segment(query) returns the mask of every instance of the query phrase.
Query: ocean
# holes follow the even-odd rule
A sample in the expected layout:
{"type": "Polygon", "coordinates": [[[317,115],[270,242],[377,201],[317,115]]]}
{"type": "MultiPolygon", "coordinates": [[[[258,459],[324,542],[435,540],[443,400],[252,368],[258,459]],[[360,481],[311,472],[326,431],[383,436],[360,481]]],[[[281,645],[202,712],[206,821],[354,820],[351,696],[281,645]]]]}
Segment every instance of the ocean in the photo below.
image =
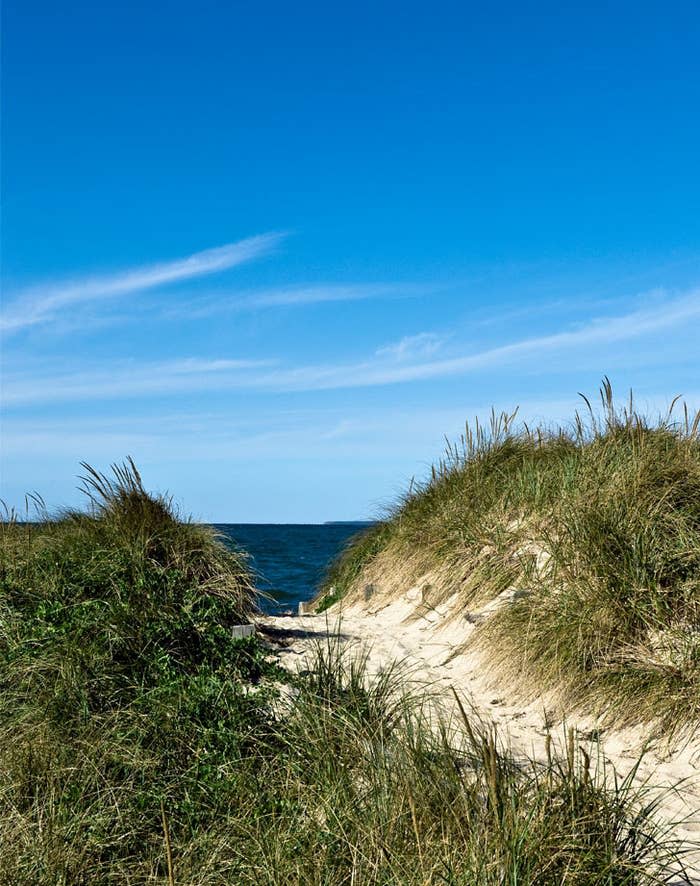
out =
{"type": "Polygon", "coordinates": [[[309,600],[315,593],[327,567],[354,534],[371,524],[365,523],[329,523],[319,524],[215,524],[214,528],[234,544],[244,549],[251,556],[251,564],[258,577],[257,586],[272,599],[261,599],[261,608],[270,615],[290,610],[296,613],[299,602],[309,600]]]}

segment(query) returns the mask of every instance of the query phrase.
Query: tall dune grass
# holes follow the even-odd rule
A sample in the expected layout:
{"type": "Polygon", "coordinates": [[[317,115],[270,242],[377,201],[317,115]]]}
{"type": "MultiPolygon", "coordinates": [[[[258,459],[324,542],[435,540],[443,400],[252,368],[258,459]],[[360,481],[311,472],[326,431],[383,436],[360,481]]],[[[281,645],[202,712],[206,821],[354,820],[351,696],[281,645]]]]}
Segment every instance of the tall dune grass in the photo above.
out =
{"type": "MultiPolygon", "coordinates": [[[[275,755],[263,779],[273,793],[267,815],[251,814],[237,824],[240,858],[232,881],[246,885],[392,884],[414,886],[457,884],[484,886],[642,884],[670,882],[672,868],[679,870],[677,848],[670,830],[654,824],[656,800],[632,788],[632,776],[615,784],[602,762],[594,764],[571,732],[565,756],[542,765],[514,758],[489,726],[466,714],[462,724],[437,724],[429,719],[424,697],[407,694],[401,671],[391,667],[369,680],[364,656],[343,658],[335,641],[319,644],[283,726],[285,754],[275,755]]],[[[251,797],[251,808],[260,801],[251,797]]]]}
{"type": "Polygon", "coordinates": [[[168,500],[147,494],[132,463],[106,477],[87,468],[86,483],[93,504],[87,513],[70,512],[34,525],[5,521],[0,541],[0,883],[21,886],[92,886],[102,884],[337,886],[348,884],[433,884],[637,886],[667,882],[679,864],[672,834],[655,824],[655,807],[627,781],[612,781],[570,734],[566,754],[543,765],[515,759],[488,726],[465,714],[459,730],[430,721],[423,699],[409,693],[395,667],[370,680],[363,655],[344,659],[334,638],[319,646],[304,676],[291,677],[259,639],[232,640],[230,627],[254,610],[253,586],[243,558],[224,549],[207,529],[179,520],[168,500]]]}
{"type": "Polygon", "coordinates": [[[700,414],[674,416],[675,401],[665,416],[651,421],[637,411],[632,400],[618,409],[608,379],[602,385],[600,414],[586,399],[587,416],[576,415],[571,426],[554,428],[517,425],[515,415],[493,415],[490,427],[469,427],[457,445],[451,445],[426,482],[414,486],[384,521],[356,540],[333,567],[319,601],[321,606],[347,595],[360,595],[377,573],[398,570],[404,583],[430,573],[436,576],[427,595],[430,604],[457,593],[464,613],[515,588],[514,599],[480,630],[480,639],[492,661],[498,661],[505,676],[517,676],[520,688],[557,690],[568,703],[602,712],[616,722],[653,721],[665,732],[700,726],[700,414]]]}

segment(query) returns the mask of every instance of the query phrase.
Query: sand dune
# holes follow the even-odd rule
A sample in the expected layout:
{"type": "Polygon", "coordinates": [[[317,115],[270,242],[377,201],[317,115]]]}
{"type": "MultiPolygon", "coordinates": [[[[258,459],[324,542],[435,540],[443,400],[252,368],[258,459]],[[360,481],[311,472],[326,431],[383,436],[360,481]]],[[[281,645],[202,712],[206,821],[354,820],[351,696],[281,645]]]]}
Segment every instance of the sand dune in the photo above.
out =
{"type": "Polygon", "coordinates": [[[501,738],[518,755],[544,759],[548,740],[561,744],[567,729],[574,726],[578,742],[600,766],[603,760],[621,777],[626,777],[641,757],[634,783],[649,785],[650,797],[659,798],[659,815],[668,822],[678,822],[674,833],[689,848],[685,860],[694,884],[700,884],[700,738],[672,746],[665,742],[651,740],[645,728],[603,729],[596,719],[560,710],[555,699],[543,694],[524,703],[518,700],[517,687],[507,684],[489,669],[488,663],[473,641],[478,626],[517,592],[508,591],[477,611],[460,612],[455,597],[432,609],[422,604],[422,580],[398,597],[337,604],[325,613],[298,617],[265,617],[259,621],[287,639],[281,651],[283,663],[293,669],[303,666],[306,651],[316,642],[329,634],[340,637],[341,643],[349,648],[363,646],[369,650],[369,671],[376,672],[394,661],[405,666],[409,681],[421,688],[430,688],[434,704],[456,722],[458,714],[454,691],[477,715],[496,724],[501,738]]]}

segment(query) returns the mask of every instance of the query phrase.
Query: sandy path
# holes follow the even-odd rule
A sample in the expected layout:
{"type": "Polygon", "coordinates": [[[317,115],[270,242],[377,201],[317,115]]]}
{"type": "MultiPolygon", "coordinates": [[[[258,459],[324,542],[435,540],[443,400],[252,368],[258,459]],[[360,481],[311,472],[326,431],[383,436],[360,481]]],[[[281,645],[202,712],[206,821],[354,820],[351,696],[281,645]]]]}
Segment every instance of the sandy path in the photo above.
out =
{"type": "MultiPolygon", "coordinates": [[[[314,643],[330,634],[339,636],[343,645],[369,648],[369,670],[374,673],[394,661],[402,663],[417,686],[431,688],[439,705],[450,715],[457,715],[452,686],[478,715],[497,724],[501,737],[517,755],[544,759],[548,731],[555,740],[564,736],[567,725],[576,727],[579,744],[587,748],[593,761],[605,758],[622,778],[633,768],[644,746],[645,737],[642,729],[600,730],[594,721],[578,717],[564,723],[544,696],[528,704],[518,703],[507,686],[488,673],[479,654],[468,648],[455,654],[498,602],[490,604],[468,619],[450,619],[450,602],[427,612],[421,608],[415,588],[392,602],[358,605],[342,608],[338,604],[325,614],[297,617],[261,617],[260,625],[285,641],[280,651],[283,664],[293,669],[303,666],[305,655],[314,643]]],[[[641,784],[647,780],[660,795],[659,814],[668,821],[687,819],[675,827],[675,835],[692,849],[685,858],[694,886],[700,886],[700,738],[682,748],[671,749],[661,744],[648,744],[635,780],[641,784]]]]}

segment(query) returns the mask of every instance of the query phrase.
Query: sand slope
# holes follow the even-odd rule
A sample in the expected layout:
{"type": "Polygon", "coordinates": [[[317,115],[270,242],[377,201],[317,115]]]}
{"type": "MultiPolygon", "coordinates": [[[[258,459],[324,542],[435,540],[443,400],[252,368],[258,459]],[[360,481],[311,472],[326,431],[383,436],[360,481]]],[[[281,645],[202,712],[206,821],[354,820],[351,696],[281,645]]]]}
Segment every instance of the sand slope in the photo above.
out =
{"type": "Polygon", "coordinates": [[[604,731],[594,720],[572,715],[564,719],[553,700],[544,694],[528,703],[518,702],[516,687],[506,685],[490,672],[482,654],[469,641],[479,625],[498,607],[507,604],[511,590],[474,613],[459,612],[456,597],[432,609],[422,604],[421,581],[399,596],[336,605],[327,612],[299,617],[262,617],[259,624],[287,641],[281,650],[282,662],[292,669],[302,667],[306,652],[314,643],[330,634],[339,637],[344,645],[368,647],[371,673],[397,660],[405,665],[411,680],[434,691],[435,703],[449,715],[457,713],[453,688],[478,715],[497,724],[502,740],[509,743],[515,754],[544,759],[548,731],[555,742],[562,739],[567,727],[575,727],[579,744],[585,747],[594,761],[604,758],[624,778],[645,750],[635,781],[653,785],[654,796],[660,796],[660,814],[668,821],[687,819],[676,827],[675,834],[692,848],[686,858],[694,884],[700,884],[700,738],[675,747],[649,741],[643,727],[604,731]]]}

